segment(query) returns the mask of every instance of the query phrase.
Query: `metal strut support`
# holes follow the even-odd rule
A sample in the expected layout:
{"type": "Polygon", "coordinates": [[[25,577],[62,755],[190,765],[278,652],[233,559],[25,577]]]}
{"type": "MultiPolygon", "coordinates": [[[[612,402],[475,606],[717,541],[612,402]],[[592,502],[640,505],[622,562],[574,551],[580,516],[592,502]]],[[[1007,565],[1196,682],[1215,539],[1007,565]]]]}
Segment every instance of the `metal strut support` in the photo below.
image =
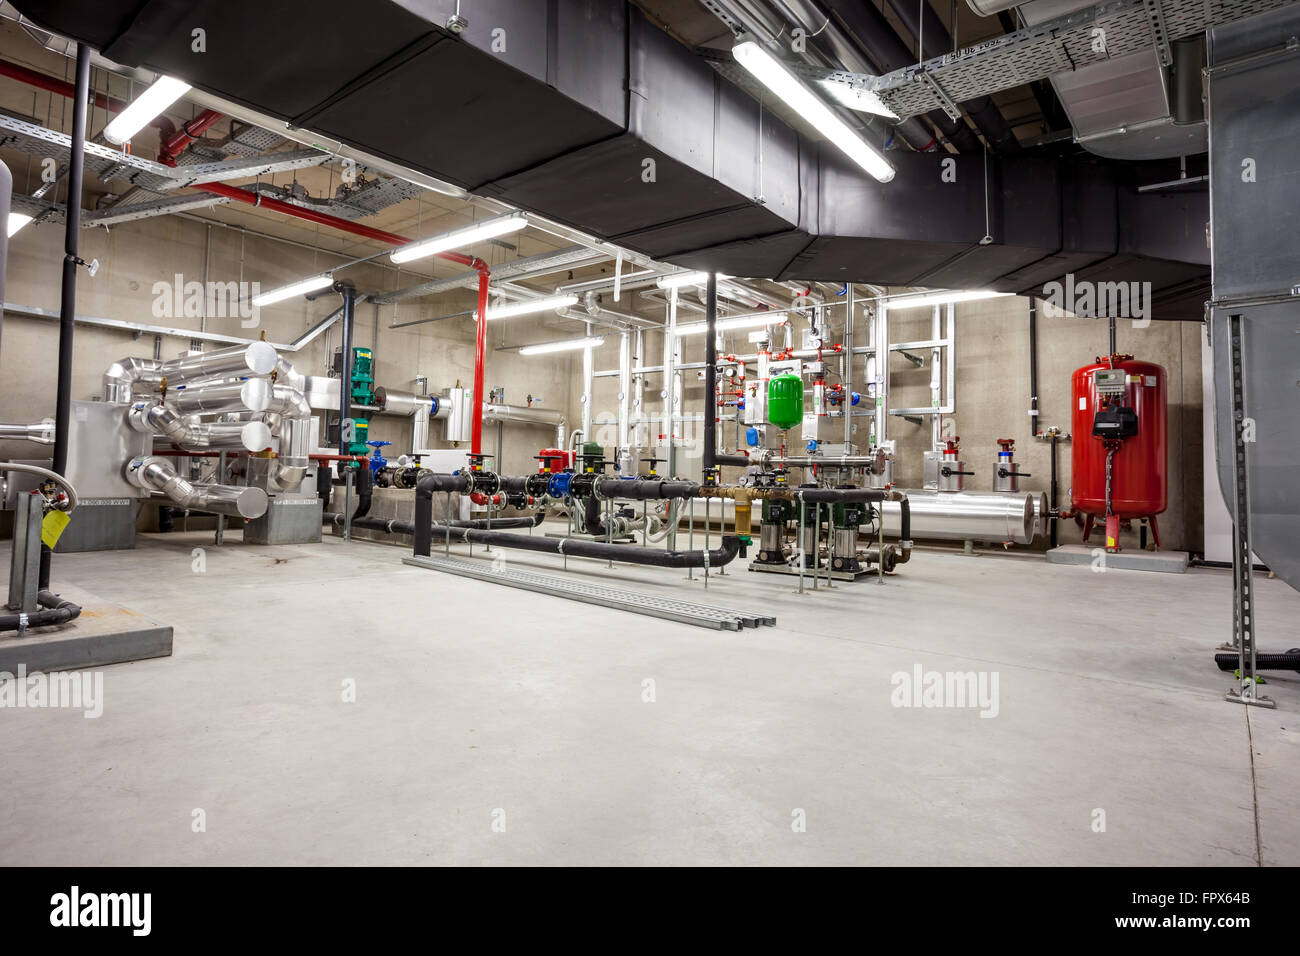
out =
{"type": "Polygon", "coordinates": [[[1256,647],[1253,614],[1253,570],[1250,537],[1251,518],[1247,461],[1246,420],[1243,326],[1241,313],[1229,316],[1229,332],[1231,356],[1233,443],[1233,513],[1234,526],[1233,547],[1234,642],[1239,654],[1238,670],[1239,684],[1225,695],[1226,700],[1243,704],[1275,708],[1273,699],[1257,694],[1256,647]]]}

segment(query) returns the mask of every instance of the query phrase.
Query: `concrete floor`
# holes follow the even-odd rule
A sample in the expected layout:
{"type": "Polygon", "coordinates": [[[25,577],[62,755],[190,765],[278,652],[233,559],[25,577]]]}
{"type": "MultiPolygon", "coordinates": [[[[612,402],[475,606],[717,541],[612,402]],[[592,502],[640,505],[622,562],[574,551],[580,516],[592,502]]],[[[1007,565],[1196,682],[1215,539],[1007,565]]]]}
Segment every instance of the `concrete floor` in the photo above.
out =
{"type": "MultiPolygon", "coordinates": [[[[0,710],[6,757],[0,779],[0,843],[6,864],[1087,864],[1298,865],[1300,852],[1293,796],[1300,788],[1300,680],[1271,677],[1275,712],[1223,702],[1232,678],[1213,667],[1213,647],[1230,632],[1230,576],[1196,569],[1183,576],[1056,566],[1032,557],[921,552],[882,588],[873,581],[798,596],[788,580],[736,570],[703,586],[677,572],[617,567],[612,576],[632,586],[735,607],[763,601],[779,626],[740,633],[707,631],[403,566],[400,549],[361,542],[288,547],[210,547],[210,533],[141,536],[137,551],[57,556],[54,575],[176,626],[174,657],[105,668],[103,717],[65,710],[0,710]],[[891,674],[924,670],[997,672],[1000,712],[991,720],[972,710],[894,708],[891,674]],[[205,573],[192,572],[192,547],[207,547],[205,573]],[[340,700],[347,679],[356,681],[356,703],[340,700]],[[1105,810],[1105,832],[1093,832],[1094,810],[1105,810]],[[195,809],[205,811],[206,831],[191,827],[195,809]],[[642,701],[645,680],[654,680],[655,702],[642,701]],[[795,811],[806,815],[806,832],[794,832],[795,811]]],[[[1266,651],[1294,646],[1300,596],[1276,580],[1258,585],[1258,617],[1266,651]]],[[[554,568],[550,558],[510,552],[519,567],[554,568]]],[[[605,565],[571,560],[570,570],[607,580],[605,565]]]]}

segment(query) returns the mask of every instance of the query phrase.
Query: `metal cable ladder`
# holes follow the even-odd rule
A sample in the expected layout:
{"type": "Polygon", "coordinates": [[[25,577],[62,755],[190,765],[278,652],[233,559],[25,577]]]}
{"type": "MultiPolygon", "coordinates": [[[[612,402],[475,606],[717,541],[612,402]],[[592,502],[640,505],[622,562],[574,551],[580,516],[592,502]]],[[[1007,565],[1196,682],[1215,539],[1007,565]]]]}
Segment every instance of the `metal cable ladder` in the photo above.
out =
{"type": "Polygon", "coordinates": [[[573,579],[507,568],[496,568],[484,561],[439,557],[408,556],[402,560],[405,564],[591,604],[713,629],[738,631],[748,627],[775,626],[776,618],[756,613],[666,598],[573,579]]]}

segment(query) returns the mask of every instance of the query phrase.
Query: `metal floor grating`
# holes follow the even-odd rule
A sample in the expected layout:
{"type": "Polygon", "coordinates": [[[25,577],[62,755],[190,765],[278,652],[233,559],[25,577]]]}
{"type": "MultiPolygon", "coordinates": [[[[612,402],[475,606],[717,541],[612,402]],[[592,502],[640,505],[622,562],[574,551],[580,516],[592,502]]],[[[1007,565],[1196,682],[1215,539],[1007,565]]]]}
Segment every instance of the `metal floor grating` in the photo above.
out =
{"type": "Polygon", "coordinates": [[[719,630],[741,630],[746,627],[775,626],[776,618],[760,614],[679,600],[587,582],[574,578],[560,577],[513,569],[495,569],[489,562],[439,557],[410,556],[403,559],[404,564],[425,568],[582,602],[719,630]]]}

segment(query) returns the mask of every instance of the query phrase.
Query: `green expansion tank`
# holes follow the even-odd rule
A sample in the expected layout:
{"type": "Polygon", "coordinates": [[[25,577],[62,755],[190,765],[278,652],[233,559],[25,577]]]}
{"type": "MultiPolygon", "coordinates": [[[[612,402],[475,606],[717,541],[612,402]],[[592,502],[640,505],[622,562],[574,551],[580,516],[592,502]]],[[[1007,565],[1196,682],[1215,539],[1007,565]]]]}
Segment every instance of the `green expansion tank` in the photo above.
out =
{"type": "Polygon", "coordinates": [[[768,419],[771,424],[783,430],[788,429],[802,422],[804,401],[803,379],[790,373],[772,378],[769,382],[768,393],[768,419]]]}

